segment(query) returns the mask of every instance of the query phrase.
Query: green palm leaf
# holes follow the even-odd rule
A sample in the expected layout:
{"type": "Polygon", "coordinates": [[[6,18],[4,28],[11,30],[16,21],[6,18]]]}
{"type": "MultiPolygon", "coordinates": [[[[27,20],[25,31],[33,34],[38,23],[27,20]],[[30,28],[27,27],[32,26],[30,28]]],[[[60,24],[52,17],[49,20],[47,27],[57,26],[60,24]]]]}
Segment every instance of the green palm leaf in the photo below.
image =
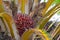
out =
{"type": "Polygon", "coordinates": [[[59,4],[57,5],[47,12],[43,19],[42,18],[42,22],[41,20],[39,24],[39,29],[42,29],[49,20],[55,13],[53,12],[56,11],[59,7],[60,9],[60,5],[59,4]]]}
{"type": "Polygon", "coordinates": [[[59,4],[60,2],[60,0],[56,0],[52,3],[55,4],[59,4]]]}
{"type": "Polygon", "coordinates": [[[59,12],[58,10],[57,15],[60,15],[60,11],[59,12]]]}
{"type": "Polygon", "coordinates": [[[4,12],[4,8],[1,4],[0,6],[0,13],[3,12],[4,12]]]}

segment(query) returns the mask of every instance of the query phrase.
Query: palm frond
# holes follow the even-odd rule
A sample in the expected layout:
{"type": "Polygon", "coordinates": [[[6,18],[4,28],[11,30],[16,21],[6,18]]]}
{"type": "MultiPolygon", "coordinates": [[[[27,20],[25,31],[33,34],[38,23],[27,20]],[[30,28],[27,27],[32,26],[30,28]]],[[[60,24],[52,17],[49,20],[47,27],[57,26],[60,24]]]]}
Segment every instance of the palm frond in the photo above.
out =
{"type": "Polygon", "coordinates": [[[53,38],[57,35],[58,35],[59,32],[60,34],[59,30],[60,32],[60,25],[59,27],[60,23],[58,23],[58,24],[53,32],[51,36],[53,37],[53,38]],[[52,35],[53,35],[54,36],[52,36],[52,35]]]}
{"type": "Polygon", "coordinates": [[[44,10],[43,11],[42,15],[44,16],[47,10],[54,0],[48,0],[48,2],[47,2],[44,10]]]}
{"type": "Polygon", "coordinates": [[[48,21],[55,13],[53,12],[60,8],[60,5],[59,4],[57,5],[47,12],[45,16],[42,20],[43,21],[40,21],[39,25],[39,29],[42,29],[44,26],[48,21]]]}

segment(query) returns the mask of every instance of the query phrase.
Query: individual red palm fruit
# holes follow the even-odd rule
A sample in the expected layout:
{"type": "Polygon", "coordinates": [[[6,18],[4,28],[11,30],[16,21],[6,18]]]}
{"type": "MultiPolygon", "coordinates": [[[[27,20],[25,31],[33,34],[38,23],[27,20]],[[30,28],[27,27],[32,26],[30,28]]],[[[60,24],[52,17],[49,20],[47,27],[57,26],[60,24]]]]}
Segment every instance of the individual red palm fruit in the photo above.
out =
{"type": "Polygon", "coordinates": [[[34,24],[35,24],[33,19],[29,16],[25,14],[19,14],[21,13],[17,14],[14,20],[15,20],[16,25],[19,32],[20,36],[24,33],[25,30],[30,28],[34,28],[34,24]]]}

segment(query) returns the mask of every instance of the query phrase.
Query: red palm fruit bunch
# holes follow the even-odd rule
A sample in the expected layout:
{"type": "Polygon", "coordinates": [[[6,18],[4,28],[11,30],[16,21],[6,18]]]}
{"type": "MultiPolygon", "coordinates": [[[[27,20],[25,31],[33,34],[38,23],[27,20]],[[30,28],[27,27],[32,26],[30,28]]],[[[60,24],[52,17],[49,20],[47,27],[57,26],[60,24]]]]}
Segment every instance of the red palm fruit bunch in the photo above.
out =
{"type": "Polygon", "coordinates": [[[34,21],[30,16],[23,14],[20,13],[16,15],[18,16],[15,17],[15,21],[17,28],[19,32],[20,37],[21,35],[27,30],[25,29],[34,28],[34,21]]]}

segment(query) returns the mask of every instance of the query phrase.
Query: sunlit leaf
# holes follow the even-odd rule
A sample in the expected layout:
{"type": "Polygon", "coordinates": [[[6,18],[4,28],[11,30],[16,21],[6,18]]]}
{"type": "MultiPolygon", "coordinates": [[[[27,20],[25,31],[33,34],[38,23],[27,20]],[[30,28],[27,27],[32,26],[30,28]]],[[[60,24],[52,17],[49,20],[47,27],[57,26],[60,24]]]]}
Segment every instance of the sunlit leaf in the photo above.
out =
{"type": "Polygon", "coordinates": [[[60,0],[56,0],[52,3],[55,4],[59,4],[60,2],[60,0]]]}
{"type": "Polygon", "coordinates": [[[42,20],[43,21],[40,21],[39,29],[40,28],[41,30],[48,21],[55,13],[53,12],[56,11],[59,7],[60,9],[60,5],[58,5],[53,8],[48,12],[46,14],[42,20]]]}
{"type": "Polygon", "coordinates": [[[48,2],[47,2],[44,10],[43,11],[42,15],[44,16],[47,10],[53,2],[55,0],[48,0],[48,2]]]}
{"type": "Polygon", "coordinates": [[[57,15],[60,15],[60,11],[59,12],[58,10],[57,15]]]}

